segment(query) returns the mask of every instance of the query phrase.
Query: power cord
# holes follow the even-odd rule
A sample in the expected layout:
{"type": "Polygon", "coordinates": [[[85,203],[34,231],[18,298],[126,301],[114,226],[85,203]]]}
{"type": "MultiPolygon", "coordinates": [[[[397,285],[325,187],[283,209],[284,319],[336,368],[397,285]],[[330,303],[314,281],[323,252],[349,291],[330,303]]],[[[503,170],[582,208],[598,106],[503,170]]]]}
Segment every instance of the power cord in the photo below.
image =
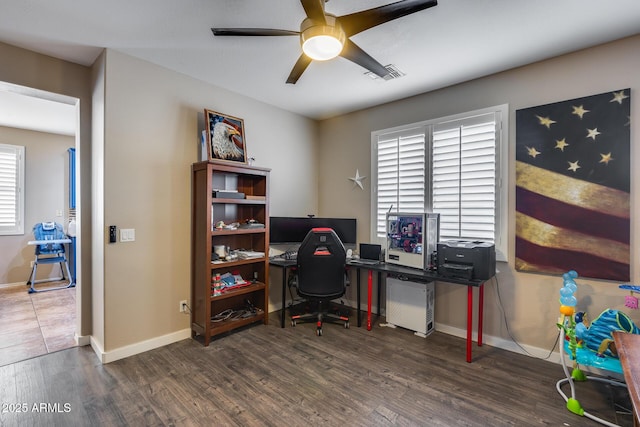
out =
{"type": "Polygon", "coordinates": [[[526,354],[532,357],[543,360],[548,360],[551,356],[556,348],[558,344],[561,332],[562,331],[558,330],[558,334],[554,340],[554,344],[546,357],[542,357],[536,356],[527,351],[514,337],[510,330],[505,311],[502,302],[500,292],[499,282],[496,275],[494,278],[496,285],[496,294],[498,302],[498,305],[502,313],[505,326],[508,334],[512,341],[526,354]]]}
{"type": "Polygon", "coordinates": [[[247,308],[239,309],[235,310],[231,309],[227,309],[220,312],[216,314],[211,317],[211,321],[215,323],[220,322],[226,321],[230,321],[252,317],[256,316],[263,311],[262,309],[255,307],[253,303],[248,299],[246,299],[245,302],[247,304],[247,308]]]}
{"type": "Polygon", "coordinates": [[[245,310],[237,310],[227,309],[211,317],[211,321],[214,322],[220,322],[228,320],[235,320],[241,317],[245,310]]]}

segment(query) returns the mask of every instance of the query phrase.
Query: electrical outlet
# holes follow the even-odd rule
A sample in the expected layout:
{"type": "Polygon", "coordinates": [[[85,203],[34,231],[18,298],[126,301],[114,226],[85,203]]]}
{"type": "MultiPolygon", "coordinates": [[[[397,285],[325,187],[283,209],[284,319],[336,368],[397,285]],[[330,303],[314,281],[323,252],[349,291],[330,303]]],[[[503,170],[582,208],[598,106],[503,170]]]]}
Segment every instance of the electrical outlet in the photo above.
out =
{"type": "Polygon", "coordinates": [[[181,300],[179,304],[179,312],[183,313],[186,312],[187,312],[187,300],[181,300]]]}

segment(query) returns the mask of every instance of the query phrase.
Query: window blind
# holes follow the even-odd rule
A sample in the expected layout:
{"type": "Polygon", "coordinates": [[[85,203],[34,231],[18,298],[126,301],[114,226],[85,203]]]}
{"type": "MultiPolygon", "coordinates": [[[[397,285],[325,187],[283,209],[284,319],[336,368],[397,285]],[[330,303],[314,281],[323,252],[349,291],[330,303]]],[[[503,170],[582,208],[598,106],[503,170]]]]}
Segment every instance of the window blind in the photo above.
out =
{"type": "Polygon", "coordinates": [[[421,127],[379,135],[377,143],[377,194],[376,233],[378,237],[386,237],[386,214],[389,210],[401,212],[423,212],[425,207],[425,127],[421,127]]]}
{"type": "Polygon", "coordinates": [[[22,189],[24,180],[24,147],[4,144],[0,144],[0,235],[23,234],[24,230],[23,221],[24,202],[22,189]]]}
{"type": "Polygon", "coordinates": [[[434,125],[433,134],[432,179],[432,211],[440,214],[440,240],[454,239],[488,241],[495,243],[496,219],[496,122],[495,112],[434,125]]]}

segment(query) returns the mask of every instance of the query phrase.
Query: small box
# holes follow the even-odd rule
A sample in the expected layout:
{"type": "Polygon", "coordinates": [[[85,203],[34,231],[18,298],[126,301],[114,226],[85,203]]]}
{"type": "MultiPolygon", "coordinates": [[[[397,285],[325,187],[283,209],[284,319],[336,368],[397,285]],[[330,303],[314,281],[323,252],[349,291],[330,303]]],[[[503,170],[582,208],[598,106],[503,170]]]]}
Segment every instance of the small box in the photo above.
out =
{"type": "Polygon", "coordinates": [[[216,198],[239,199],[244,199],[245,197],[245,193],[234,191],[213,190],[213,197],[216,198]]]}

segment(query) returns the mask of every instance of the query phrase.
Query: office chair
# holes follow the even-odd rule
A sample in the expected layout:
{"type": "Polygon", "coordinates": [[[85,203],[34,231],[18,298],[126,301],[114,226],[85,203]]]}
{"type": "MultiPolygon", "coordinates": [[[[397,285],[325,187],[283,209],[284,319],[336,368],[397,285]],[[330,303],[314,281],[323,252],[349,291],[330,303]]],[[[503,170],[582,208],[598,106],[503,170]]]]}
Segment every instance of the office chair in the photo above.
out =
{"type": "Polygon", "coordinates": [[[291,323],[293,327],[298,322],[317,321],[316,335],[321,336],[323,321],[343,322],[345,328],[349,328],[349,320],[348,316],[328,312],[330,301],[342,297],[346,290],[345,272],[346,260],[346,251],[341,241],[333,229],[329,228],[315,228],[310,230],[298,249],[297,262],[297,272],[298,276],[297,293],[318,309],[314,312],[305,314],[296,314],[291,316],[291,323]]]}
{"type": "Polygon", "coordinates": [[[36,240],[28,243],[35,246],[35,258],[29,280],[26,284],[30,286],[28,293],[32,293],[68,288],[75,286],[75,283],[72,278],[67,258],[66,257],[64,244],[72,242],[64,232],[63,228],[60,224],[52,222],[43,222],[36,224],[33,228],[33,233],[36,240]],[[39,264],[59,264],[61,269],[61,277],[49,278],[36,280],[37,268],[39,264]],[[40,290],[35,289],[35,284],[46,282],[61,281],[62,280],[68,281],[67,285],[52,288],[48,288],[40,290]]]}

